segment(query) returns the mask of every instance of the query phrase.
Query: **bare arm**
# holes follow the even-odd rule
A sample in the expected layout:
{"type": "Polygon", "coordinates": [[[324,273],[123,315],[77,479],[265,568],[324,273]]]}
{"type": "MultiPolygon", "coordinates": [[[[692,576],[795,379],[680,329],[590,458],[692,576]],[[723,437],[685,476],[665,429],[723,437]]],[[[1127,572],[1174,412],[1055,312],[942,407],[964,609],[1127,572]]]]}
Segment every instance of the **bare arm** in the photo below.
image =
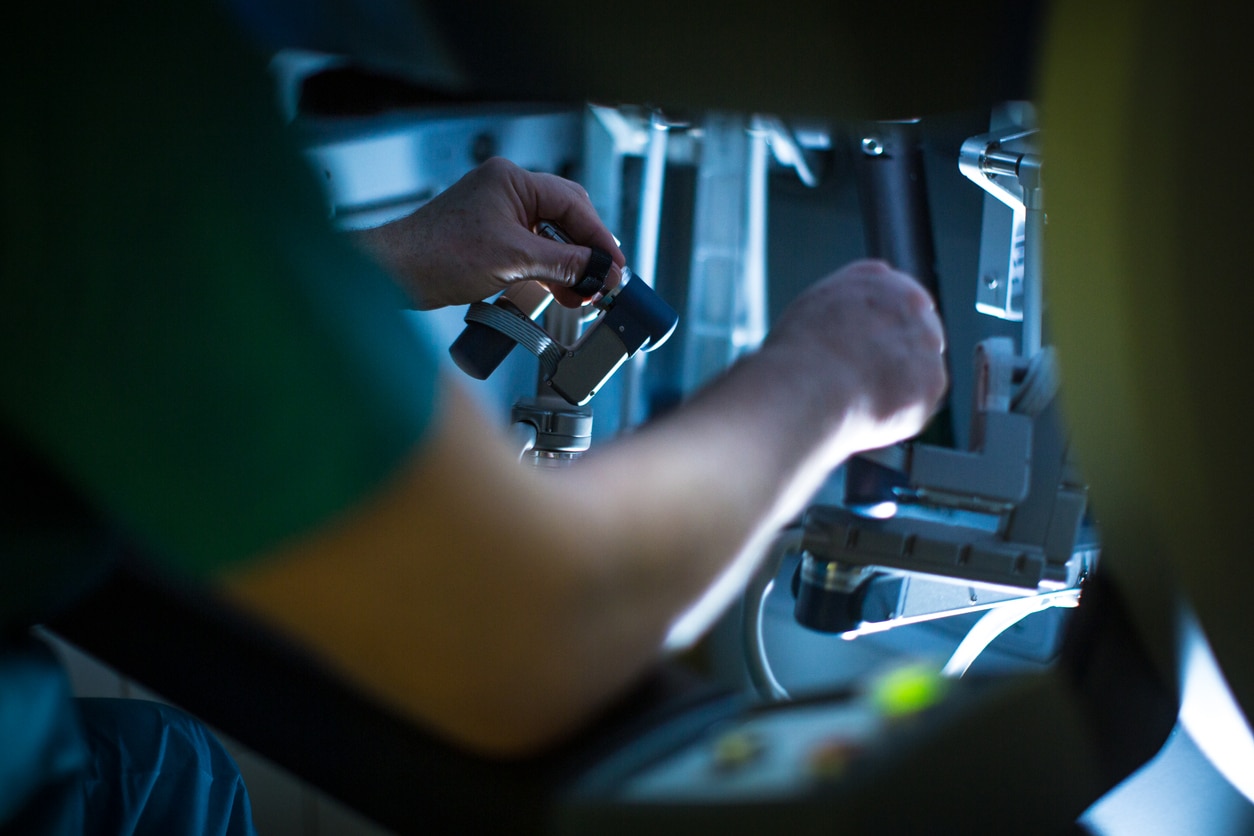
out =
{"type": "Polygon", "coordinates": [[[941,330],[927,295],[911,280],[874,262],[861,262],[817,285],[787,312],[761,352],[743,360],[679,411],[599,451],[568,471],[538,473],[519,468],[497,434],[453,385],[447,385],[436,429],[390,484],[346,517],[224,579],[227,595],[295,636],[360,685],[452,739],[488,753],[506,755],[529,752],[575,730],[657,657],[667,635],[702,596],[727,597],[779,523],[795,512],[835,464],[856,450],[889,443],[919,430],[944,387],[941,330]]]}

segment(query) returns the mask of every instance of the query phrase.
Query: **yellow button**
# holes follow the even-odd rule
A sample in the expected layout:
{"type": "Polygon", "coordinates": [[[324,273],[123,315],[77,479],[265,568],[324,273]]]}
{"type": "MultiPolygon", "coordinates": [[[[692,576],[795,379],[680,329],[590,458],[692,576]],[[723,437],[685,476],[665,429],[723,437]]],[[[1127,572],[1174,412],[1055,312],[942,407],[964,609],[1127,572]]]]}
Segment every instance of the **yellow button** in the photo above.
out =
{"type": "Polygon", "coordinates": [[[724,733],[715,741],[713,753],[713,765],[716,770],[724,772],[732,772],[743,768],[757,760],[765,750],[765,745],[760,735],[741,730],[724,733]]]}

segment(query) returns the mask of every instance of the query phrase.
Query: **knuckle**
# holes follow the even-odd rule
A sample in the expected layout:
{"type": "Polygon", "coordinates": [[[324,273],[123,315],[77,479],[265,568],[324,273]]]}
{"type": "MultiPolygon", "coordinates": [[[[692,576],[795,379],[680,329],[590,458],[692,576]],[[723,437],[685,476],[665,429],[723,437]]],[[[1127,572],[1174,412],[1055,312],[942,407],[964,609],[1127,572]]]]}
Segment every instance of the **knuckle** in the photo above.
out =
{"type": "Polygon", "coordinates": [[[563,283],[569,286],[578,283],[584,274],[587,259],[577,251],[573,251],[564,255],[559,265],[560,278],[563,283]]]}
{"type": "Polygon", "coordinates": [[[485,177],[502,180],[512,179],[519,170],[515,164],[502,157],[491,157],[483,162],[478,169],[485,177]]]}
{"type": "Polygon", "coordinates": [[[894,272],[888,262],[882,259],[876,258],[864,258],[853,262],[846,268],[852,272],[873,275],[881,275],[894,272]]]}

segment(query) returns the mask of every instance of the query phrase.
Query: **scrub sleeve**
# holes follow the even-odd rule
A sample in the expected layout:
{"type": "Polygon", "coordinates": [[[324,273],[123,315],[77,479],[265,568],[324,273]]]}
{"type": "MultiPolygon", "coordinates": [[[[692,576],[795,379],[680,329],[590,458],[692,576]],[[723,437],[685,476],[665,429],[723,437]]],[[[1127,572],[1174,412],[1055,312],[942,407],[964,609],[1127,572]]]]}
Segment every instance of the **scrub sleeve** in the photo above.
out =
{"type": "MultiPolygon", "coordinates": [[[[25,491],[28,475],[55,488],[32,490],[24,512],[3,514],[0,573],[15,580],[0,597],[0,773],[56,778],[56,769],[80,759],[92,733],[66,736],[67,710],[54,667],[36,662],[19,637],[21,625],[90,579],[109,550],[92,548],[100,531],[117,532],[174,571],[203,579],[312,529],[375,491],[423,437],[434,408],[437,355],[402,313],[400,291],[328,226],[322,194],[279,117],[262,59],[221,18],[215,4],[187,2],[118,9],[118,4],[24,5],[8,30],[22,36],[0,53],[7,80],[5,130],[0,133],[0,268],[0,456],[25,463],[0,478],[5,493],[25,491]],[[41,712],[49,713],[41,745],[12,746],[41,712]]],[[[0,821],[31,798],[32,786],[0,783],[0,821]]],[[[171,714],[156,718],[184,728],[171,714]]]]}

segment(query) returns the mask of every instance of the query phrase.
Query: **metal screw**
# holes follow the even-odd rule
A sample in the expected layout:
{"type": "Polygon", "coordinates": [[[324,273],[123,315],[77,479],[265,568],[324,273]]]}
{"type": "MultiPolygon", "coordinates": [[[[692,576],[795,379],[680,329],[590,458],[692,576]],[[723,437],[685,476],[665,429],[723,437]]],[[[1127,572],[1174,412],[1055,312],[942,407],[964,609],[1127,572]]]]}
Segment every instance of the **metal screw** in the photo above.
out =
{"type": "Polygon", "coordinates": [[[984,276],[983,280],[987,288],[992,289],[996,289],[999,284],[999,279],[995,274],[989,273],[984,276]]]}
{"type": "Polygon", "coordinates": [[[864,154],[871,156],[880,156],[884,154],[885,150],[884,146],[878,138],[870,136],[861,139],[861,148],[864,154]]]}

